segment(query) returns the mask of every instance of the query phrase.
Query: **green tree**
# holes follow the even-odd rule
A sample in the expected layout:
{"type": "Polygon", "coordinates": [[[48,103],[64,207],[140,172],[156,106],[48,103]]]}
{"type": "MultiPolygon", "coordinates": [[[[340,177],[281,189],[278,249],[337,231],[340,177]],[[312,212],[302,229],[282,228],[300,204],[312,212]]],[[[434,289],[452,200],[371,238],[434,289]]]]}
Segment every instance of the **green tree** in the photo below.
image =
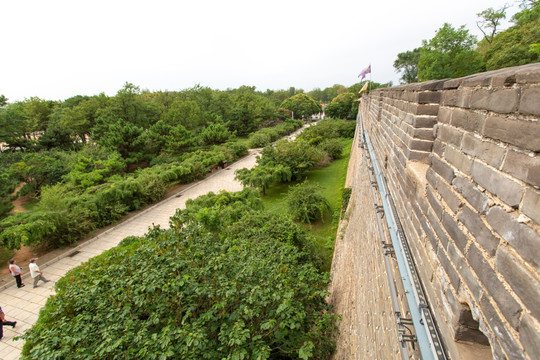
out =
{"type": "Polygon", "coordinates": [[[396,72],[402,72],[401,80],[404,84],[413,83],[418,81],[418,64],[420,57],[420,48],[416,48],[416,49],[398,54],[398,58],[394,62],[393,66],[396,72]]]}
{"type": "Polygon", "coordinates": [[[37,97],[32,97],[24,101],[25,116],[28,124],[29,130],[33,132],[38,131],[45,131],[48,125],[50,117],[54,110],[56,103],[52,101],[44,100],[37,97]]]}
{"type": "Polygon", "coordinates": [[[292,174],[290,168],[279,164],[275,165],[257,166],[251,169],[244,168],[235,170],[235,179],[241,182],[243,186],[249,186],[260,190],[262,194],[265,194],[267,189],[274,183],[291,181],[292,174]]]}
{"type": "Polygon", "coordinates": [[[18,147],[23,148],[27,148],[31,146],[31,140],[30,135],[32,131],[31,128],[26,120],[24,105],[21,101],[16,103],[10,104],[0,109],[0,141],[7,143],[10,148],[14,149],[18,147]]]}
{"type": "Polygon", "coordinates": [[[50,150],[55,148],[65,150],[69,150],[74,147],[74,143],[73,134],[71,130],[62,126],[57,121],[51,121],[48,126],[45,132],[39,137],[37,142],[40,147],[45,149],[50,150]]]}
{"type": "Polygon", "coordinates": [[[228,127],[223,122],[221,118],[218,118],[216,121],[211,123],[200,132],[199,138],[203,145],[207,145],[218,144],[223,143],[230,139],[233,135],[228,129],[228,127]]]}
{"type": "Polygon", "coordinates": [[[118,151],[122,157],[130,162],[135,162],[144,156],[144,146],[141,135],[144,131],[144,129],[124,120],[116,115],[103,113],[96,121],[96,125],[93,129],[93,140],[98,144],[110,150],[118,151]]]}
{"type": "Polygon", "coordinates": [[[493,70],[506,67],[522,65],[536,62],[540,60],[540,54],[535,50],[539,44],[540,34],[540,1],[536,0],[523,3],[524,9],[514,15],[513,20],[515,25],[506,30],[499,33],[494,36],[491,42],[484,40],[478,45],[478,51],[482,54],[485,61],[487,70],[493,70]]]}
{"type": "Polygon", "coordinates": [[[311,115],[319,113],[323,110],[320,105],[314,98],[302,93],[293,96],[287,99],[281,103],[280,108],[287,109],[291,111],[296,118],[304,118],[308,119],[311,115]]]}
{"type": "Polygon", "coordinates": [[[287,204],[289,212],[294,219],[306,223],[311,223],[323,218],[325,214],[329,212],[331,208],[327,199],[320,193],[322,189],[319,185],[307,182],[303,182],[290,188],[287,194],[287,204]]]}
{"type": "Polygon", "coordinates": [[[109,102],[110,110],[118,117],[131,124],[143,129],[147,129],[152,124],[158,121],[159,117],[159,109],[156,104],[146,99],[141,95],[141,91],[139,87],[127,82],[126,82],[123,88],[118,91],[115,97],[111,98],[109,102]]]}
{"type": "Polygon", "coordinates": [[[325,115],[333,118],[350,119],[355,119],[358,111],[358,107],[359,103],[355,100],[359,97],[353,93],[348,92],[339,95],[334,98],[325,108],[325,115]]]}
{"type": "Polygon", "coordinates": [[[235,131],[240,136],[244,136],[256,130],[267,122],[276,119],[277,115],[277,111],[276,108],[270,100],[260,95],[254,93],[248,89],[238,90],[231,98],[232,104],[228,117],[223,117],[228,123],[231,131],[235,131]]]}
{"type": "Polygon", "coordinates": [[[455,30],[450,24],[446,23],[436,33],[434,37],[428,41],[424,40],[423,45],[420,51],[420,56],[418,64],[418,80],[423,81],[438,79],[461,77],[483,71],[485,67],[482,57],[474,48],[476,41],[474,36],[469,34],[468,30],[463,26],[455,30]]]}
{"type": "Polygon", "coordinates": [[[56,108],[51,116],[51,121],[57,123],[65,129],[69,130],[73,134],[77,136],[84,144],[90,135],[94,126],[95,126],[99,111],[107,107],[108,97],[103,94],[91,97],[84,97],[80,96],[68,99],[68,102],[61,105],[56,108]]]}
{"type": "Polygon", "coordinates": [[[202,127],[206,124],[206,120],[202,111],[197,102],[190,100],[183,101],[179,100],[172,103],[168,111],[164,114],[162,118],[164,122],[172,126],[180,125],[189,130],[194,130],[202,127]]]}
{"type": "Polygon", "coordinates": [[[477,21],[477,27],[480,29],[484,36],[484,40],[488,43],[491,44],[495,35],[496,35],[498,28],[500,25],[502,20],[506,18],[506,10],[510,7],[506,4],[503,8],[496,10],[493,8],[489,8],[477,14],[477,16],[482,19],[477,21]]]}
{"type": "Polygon", "coordinates": [[[280,140],[275,143],[264,148],[261,153],[261,157],[257,161],[258,164],[262,166],[272,166],[283,165],[291,170],[291,180],[300,180],[304,178],[309,170],[318,163],[320,162],[324,154],[314,146],[300,139],[295,141],[280,140]]]}

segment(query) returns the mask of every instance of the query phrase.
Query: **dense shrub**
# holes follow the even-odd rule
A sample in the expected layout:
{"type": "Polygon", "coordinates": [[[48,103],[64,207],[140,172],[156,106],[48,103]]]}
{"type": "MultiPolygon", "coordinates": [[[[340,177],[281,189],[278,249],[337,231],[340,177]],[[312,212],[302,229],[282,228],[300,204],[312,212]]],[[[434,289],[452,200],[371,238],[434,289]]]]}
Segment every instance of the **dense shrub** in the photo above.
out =
{"type": "Polygon", "coordinates": [[[326,301],[328,276],[321,274],[309,261],[308,249],[300,250],[306,236],[301,234],[302,229],[288,222],[277,228],[278,221],[258,212],[253,192],[248,191],[239,195],[213,194],[171,218],[171,229],[152,228],[144,238],[127,238],[117,247],[68,272],[57,284],[57,295],[49,299],[36,324],[23,335],[25,342],[21,359],[47,358],[102,359],[134,358],[143,359],[235,359],[327,359],[334,349],[335,317],[326,301]],[[224,230],[217,233],[205,222],[197,219],[206,211],[227,214],[227,221],[216,220],[224,230]],[[253,232],[245,224],[257,224],[271,232],[253,232]]]}
{"type": "Polygon", "coordinates": [[[336,138],[340,137],[345,138],[353,138],[356,126],[356,122],[339,119],[325,119],[318,122],[316,126],[312,126],[305,129],[298,137],[309,142],[320,143],[324,139],[336,138]]]}
{"type": "MultiPolygon", "coordinates": [[[[38,206],[39,211],[9,216],[0,222],[0,240],[7,248],[18,248],[22,244],[28,245],[39,244],[48,247],[58,247],[73,243],[93,229],[109,225],[132,211],[162,199],[168,186],[175,183],[187,183],[201,179],[214,169],[223,167],[248,153],[246,145],[240,142],[231,141],[218,145],[209,145],[195,151],[181,154],[164,154],[153,159],[149,168],[141,168],[130,174],[125,174],[127,161],[122,158],[119,152],[96,145],[86,144],[80,151],[71,153],[54,151],[26,154],[0,154],[0,166],[4,171],[0,175],[0,180],[7,180],[0,187],[0,194],[5,194],[0,203],[0,218],[12,208],[8,196],[21,181],[26,181],[25,193],[37,191],[43,187],[48,189],[48,194],[56,194],[53,198],[64,207],[53,210],[38,206]],[[58,187],[45,186],[58,183],[58,187]]],[[[220,142],[230,137],[231,133],[218,122],[207,126],[205,135],[208,142],[220,142]]],[[[275,137],[290,132],[302,125],[300,121],[286,121],[277,125],[275,129],[262,129],[260,133],[275,137]]]]}
{"type": "Polygon", "coordinates": [[[269,134],[260,132],[256,132],[258,133],[253,133],[249,138],[249,144],[250,148],[258,148],[266,146],[272,142],[271,138],[269,134]]]}
{"type": "Polygon", "coordinates": [[[306,182],[290,187],[287,197],[287,203],[289,212],[295,220],[301,221],[305,223],[310,223],[323,218],[324,215],[330,210],[330,206],[326,198],[320,194],[321,187],[319,185],[306,182]]]}
{"type": "Polygon", "coordinates": [[[320,143],[319,148],[326,152],[330,158],[334,160],[337,159],[341,158],[343,150],[343,147],[339,139],[327,139],[320,143]]]}

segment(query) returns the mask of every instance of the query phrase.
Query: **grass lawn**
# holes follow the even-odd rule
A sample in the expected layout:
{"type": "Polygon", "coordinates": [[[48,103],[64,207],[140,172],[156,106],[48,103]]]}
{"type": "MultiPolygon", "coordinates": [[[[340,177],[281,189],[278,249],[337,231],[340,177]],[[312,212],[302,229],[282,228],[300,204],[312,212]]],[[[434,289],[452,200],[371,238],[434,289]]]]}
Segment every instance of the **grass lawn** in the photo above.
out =
{"type": "MultiPolygon", "coordinates": [[[[319,184],[323,189],[322,194],[330,203],[332,214],[317,222],[310,225],[305,225],[315,237],[320,251],[323,252],[325,260],[325,270],[329,270],[331,263],[341,207],[342,199],[342,191],[344,187],[346,177],[349,158],[353,139],[345,139],[343,142],[343,157],[331,163],[327,166],[313,169],[309,173],[307,177],[308,181],[319,184]]],[[[290,183],[286,184],[277,184],[270,187],[262,198],[266,209],[275,213],[283,213],[287,212],[287,207],[286,200],[288,187],[297,183],[290,183]]]]}

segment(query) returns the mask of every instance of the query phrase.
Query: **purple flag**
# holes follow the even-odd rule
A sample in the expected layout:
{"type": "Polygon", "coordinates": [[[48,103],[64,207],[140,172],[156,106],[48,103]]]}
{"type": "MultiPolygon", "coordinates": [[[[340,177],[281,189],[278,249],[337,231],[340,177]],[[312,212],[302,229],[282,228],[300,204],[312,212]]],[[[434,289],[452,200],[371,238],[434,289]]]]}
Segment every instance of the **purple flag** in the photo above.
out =
{"type": "Polygon", "coordinates": [[[368,67],[363,70],[362,71],[358,76],[359,77],[361,77],[361,82],[369,72],[370,74],[371,72],[371,65],[368,66],[368,67]]]}

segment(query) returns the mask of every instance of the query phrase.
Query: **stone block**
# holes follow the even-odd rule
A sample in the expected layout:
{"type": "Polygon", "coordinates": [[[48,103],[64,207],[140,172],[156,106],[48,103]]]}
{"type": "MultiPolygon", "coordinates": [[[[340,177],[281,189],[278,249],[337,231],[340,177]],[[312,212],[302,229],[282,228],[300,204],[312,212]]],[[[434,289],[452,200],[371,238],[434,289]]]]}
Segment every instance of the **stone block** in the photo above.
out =
{"type": "Polygon", "coordinates": [[[512,119],[499,116],[490,116],[486,121],[482,130],[482,134],[488,137],[508,143],[527,150],[538,152],[540,151],[540,126],[540,122],[536,121],[512,119]]]}
{"type": "Polygon", "coordinates": [[[437,139],[434,142],[432,152],[438,155],[438,157],[442,158],[443,156],[446,144],[437,139]]]}
{"type": "Polygon", "coordinates": [[[526,359],[524,354],[519,345],[518,339],[516,339],[508,328],[506,323],[502,320],[493,306],[487,297],[483,296],[480,301],[480,306],[485,318],[485,323],[489,325],[494,338],[499,342],[505,354],[504,357],[496,357],[499,359],[503,359],[507,358],[512,360],[519,359],[526,359]]]}
{"type": "Polygon", "coordinates": [[[475,160],[472,167],[471,174],[472,178],[480,185],[510,206],[517,207],[521,200],[523,193],[523,189],[521,185],[510,178],[506,177],[503,173],[493,168],[487,166],[477,160],[475,160]]]}
{"type": "Polygon", "coordinates": [[[453,127],[443,124],[439,124],[437,132],[438,132],[437,136],[439,140],[443,141],[443,142],[451,144],[459,148],[461,147],[461,143],[463,136],[463,131],[453,127]]]}
{"type": "Polygon", "coordinates": [[[462,253],[450,242],[447,247],[447,252],[448,256],[454,265],[456,269],[462,280],[462,284],[465,284],[469,290],[471,294],[476,301],[479,301],[485,290],[477,278],[473,273],[472,269],[466,261],[462,253]]]}
{"type": "Polygon", "coordinates": [[[415,150],[431,152],[433,143],[433,141],[423,140],[411,138],[408,138],[408,148],[411,150],[415,150]]]}
{"type": "Polygon", "coordinates": [[[495,231],[517,251],[519,255],[539,271],[540,271],[540,236],[532,229],[525,224],[518,222],[516,218],[511,214],[507,213],[504,209],[498,206],[494,206],[487,211],[487,221],[495,231]]]}
{"type": "Polygon", "coordinates": [[[461,172],[466,174],[470,174],[472,168],[473,160],[461,151],[458,150],[449,144],[445,149],[444,157],[447,161],[461,172]]]}
{"type": "MultiPolygon", "coordinates": [[[[427,185],[426,190],[426,195],[428,202],[433,210],[438,219],[442,219],[442,206],[437,198],[434,193],[431,187],[427,185]]],[[[429,177],[428,176],[428,181],[430,181],[429,177]]],[[[430,173],[429,170],[428,173],[430,173]]]]}
{"type": "Polygon", "coordinates": [[[416,128],[432,128],[437,122],[437,118],[436,116],[426,115],[414,115],[413,118],[412,122],[412,126],[416,128]]]}
{"type": "Polygon", "coordinates": [[[432,181],[432,185],[436,190],[450,209],[455,215],[463,204],[463,203],[453,188],[444,181],[438,175],[434,175],[432,181]]]}
{"type": "Polygon", "coordinates": [[[533,220],[536,224],[540,224],[540,192],[532,188],[527,188],[525,192],[521,209],[524,214],[533,220]]]}
{"type": "Polygon", "coordinates": [[[525,114],[540,115],[540,86],[536,86],[534,87],[526,88],[522,90],[521,100],[519,108],[519,112],[525,114]]]}
{"type": "Polygon", "coordinates": [[[516,77],[515,70],[513,69],[507,69],[507,71],[504,71],[495,75],[491,77],[489,86],[493,88],[510,87],[512,87],[516,82],[516,77]]]}
{"type": "Polygon", "coordinates": [[[500,168],[505,154],[506,153],[506,149],[490,141],[486,140],[482,140],[481,138],[477,137],[472,134],[466,133],[463,138],[462,145],[462,149],[465,153],[482,160],[488,164],[496,168],[500,168]]]}
{"type": "Polygon", "coordinates": [[[452,184],[455,189],[463,196],[472,207],[480,213],[483,214],[487,211],[490,201],[488,197],[481,191],[479,190],[477,186],[467,179],[457,175],[452,184]]]}
{"type": "Polygon", "coordinates": [[[503,171],[533,186],[540,187],[540,157],[536,155],[530,155],[516,151],[512,149],[509,149],[502,168],[503,171]]]}
{"type": "Polygon", "coordinates": [[[438,117],[438,122],[442,124],[446,124],[450,125],[451,123],[452,117],[454,112],[459,111],[453,108],[448,107],[444,107],[444,106],[439,108],[438,117]]]}
{"type": "Polygon", "coordinates": [[[472,92],[470,104],[471,108],[486,110],[501,113],[511,113],[517,111],[519,100],[519,89],[507,88],[500,89],[477,89],[472,92]]]}
{"type": "Polygon", "coordinates": [[[451,184],[454,177],[455,176],[454,171],[451,166],[446,163],[436,156],[431,155],[430,158],[430,163],[431,169],[432,169],[442,177],[447,183],[451,184]]]}
{"type": "Polygon", "coordinates": [[[437,116],[438,112],[439,106],[438,104],[413,104],[415,105],[411,108],[411,112],[415,115],[428,115],[437,116]]]}
{"type": "Polygon", "coordinates": [[[476,132],[481,132],[486,118],[486,115],[469,110],[455,109],[452,114],[451,119],[451,125],[456,127],[461,128],[467,131],[476,132]]]}
{"type": "Polygon", "coordinates": [[[443,211],[442,216],[442,225],[446,230],[450,237],[454,242],[459,250],[463,253],[465,253],[465,249],[469,240],[468,238],[459,227],[457,223],[452,216],[445,211],[443,211]]]}
{"type": "MultiPolygon", "coordinates": [[[[442,96],[441,105],[448,106],[457,106],[458,102],[459,95],[459,91],[458,90],[448,89],[443,92],[442,96]]],[[[440,111],[442,108],[438,111],[440,115],[440,111]]]]}
{"type": "Polygon", "coordinates": [[[447,287],[444,291],[444,296],[442,296],[442,300],[446,302],[450,311],[448,312],[449,318],[453,320],[453,322],[459,322],[459,319],[463,305],[459,301],[456,296],[457,291],[451,287],[447,287]]]}
{"type": "Polygon", "coordinates": [[[540,308],[539,304],[540,296],[540,283],[525,267],[520,264],[520,260],[508,251],[507,247],[501,247],[497,252],[495,262],[495,266],[498,272],[504,277],[506,281],[521,300],[533,317],[540,320],[540,308]]]}
{"type": "Polygon", "coordinates": [[[434,103],[439,104],[441,99],[441,92],[437,91],[426,91],[428,92],[424,92],[418,93],[417,102],[420,104],[427,104],[434,103]]]}
{"type": "Polygon", "coordinates": [[[475,242],[482,246],[482,247],[487,253],[491,257],[493,257],[497,248],[499,244],[499,239],[493,235],[490,229],[484,223],[479,215],[467,206],[464,206],[460,212],[458,216],[458,220],[466,227],[471,234],[475,242]]]}
{"type": "Polygon", "coordinates": [[[459,88],[465,78],[462,77],[460,78],[449,79],[444,82],[443,88],[447,91],[447,89],[455,89],[459,88]]]}
{"type": "Polygon", "coordinates": [[[428,140],[432,142],[434,141],[434,138],[433,129],[429,128],[412,128],[412,131],[411,136],[416,139],[423,140],[428,140]]]}
{"type": "Polygon", "coordinates": [[[444,84],[446,80],[432,80],[430,81],[418,83],[416,84],[418,90],[429,91],[434,91],[441,90],[444,88],[444,84]]]}
{"type": "Polygon", "coordinates": [[[440,221],[441,220],[437,217],[432,209],[429,209],[427,215],[428,220],[430,225],[434,232],[436,234],[440,244],[439,246],[443,248],[447,248],[449,241],[448,236],[442,227],[440,221]]]}
{"type": "Polygon", "coordinates": [[[513,328],[517,329],[519,322],[519,317],[522,311],[521,306],[505,288],[498,278],[496,273],[484,257],[477,247],[473,245],[470,248],[466,256],[469,264],[478,277],[483,286],[485,287],[490,296],[494,299],[505,318],[510,323],[513,328]]]}
{"type": "Polygon", "coordinates": [[[515,67],[516,71],[516,82],[519,84],[536,84],[540,83],[540,63],[536,62],[538,63],[529,64],[517,67],[515,67]]]}
{"type": "Polygon", "coordinates": [[[471,107],[471,103],[472,89],[466,88],[464,88],[459,90],[457,107],[458,106],[464,108],[469,108],[471,107]]]}
{"type": "Polygon", "coordinates": [[[484,73],[486,72],[482,73],[478,73],[468,77],[464,79],[461,86],[464,87],[488,87],[490,84],[492,75],[489,73],[484,73]]]}
{"type": "Polygon", "coordinates": [[[437,257],[439,260],[439,262],[442,267],[447,275],[449,279],[451,284],[456,291],[459,289],[460,282],[460,278],[457,272],[454,268],[453,265],[443,249],[439,248],[437,252],[437,257]]]}
{"type": "Polygon", "coordinates": [[[533,359],[540,354],[540,333],[538,330],[540,327],[537,322],[528,315],[526,313],[522,318],[520,325],[519,332],[519,338],[522,345],[530,359],[533,359]]]}
{"type": "Polygon", "coordinates": [[[405,151],[405,155],[408,160],[417,161],[425,163],[428,163],[431,152],[427,151],[415,150],[406,149],[405,151]]]}
{"type": "Polygon", "coordinates": [[[421,225],[424,232],[431,246],[431,250],[435,253],[438,251],[439,245],[439,240],[435,234],[427,219],[428,218],[420,218],[421,225]]]}

